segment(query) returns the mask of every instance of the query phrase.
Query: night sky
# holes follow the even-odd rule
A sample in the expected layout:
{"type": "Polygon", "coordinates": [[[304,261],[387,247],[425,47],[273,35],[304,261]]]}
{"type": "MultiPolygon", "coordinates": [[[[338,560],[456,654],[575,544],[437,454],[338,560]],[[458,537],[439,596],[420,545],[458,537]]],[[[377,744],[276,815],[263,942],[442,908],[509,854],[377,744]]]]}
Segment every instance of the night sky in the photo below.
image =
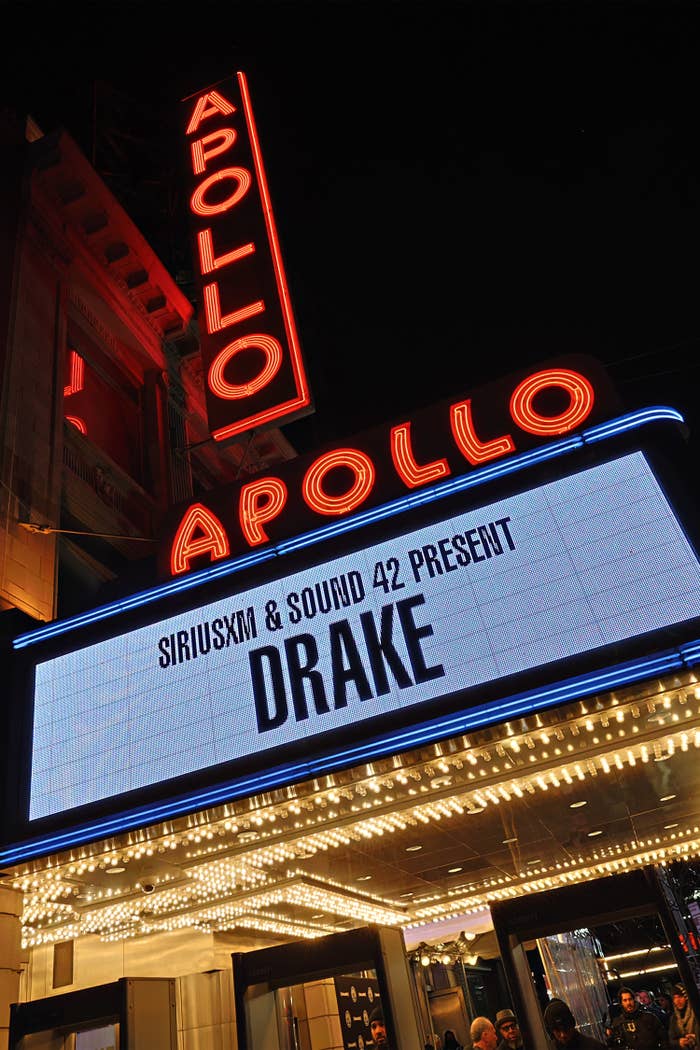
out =
{"type": "Polygon", "coordinates": [[[5,3],[29,36],[6,41],[6,102],[32,113],[45,131],[63,124],[95,163],[185,289],[192,263],[185,225],[180,98],[240,70],[247,72],[299,330],[318,410],[285,430],[302,452],[562,352],[592,352],[608,367],[626,406],[666,402],[688,414],[697,444],[700,329],[697,313],[700,161],[697,78],[700,8],[697,3],[457,3],[273,3],[194,3],[184,18],[173,3],[77,3],[47,10],[28,3],[5,3]]]}

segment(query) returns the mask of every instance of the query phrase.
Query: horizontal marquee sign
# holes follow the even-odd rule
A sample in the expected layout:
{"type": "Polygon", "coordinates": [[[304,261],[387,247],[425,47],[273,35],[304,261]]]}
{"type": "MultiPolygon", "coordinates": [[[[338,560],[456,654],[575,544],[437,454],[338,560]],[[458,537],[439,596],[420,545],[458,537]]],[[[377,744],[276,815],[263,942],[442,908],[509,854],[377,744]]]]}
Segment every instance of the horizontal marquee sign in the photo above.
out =
{"type": "Polygon", "coordinates": [[[250,768],[251,757],[263,768],[279,764],[303,742],[308,755],[319,754],[341,739],[369,740],[388,727],[409,726],[432,716],[437,700],[454,695],[467,704],[469,691],[569,658],[700,617],[700,563],[643,453],[632,452],[501,500],[452,514],[403,534],[42,662],[35,667],[33,745],[29,809],[30,823],[219,765],[232,777],[238,761],[250,768]]]}
{"type": "Polygon", "coordinates": [[[312,411],[312,403],[289,293],[247,82],[243,73],[184,101],[187,179],[190,192],[190,214],[196,282],[200,298],[199,321],[207,409],[211,434],[216,441],[230,440],[247,431],[287,423],[312,411]]]}
{"type": "Polygon", "coordinates": [[[518,453],[611,416],[618,405],[605,374],[594,359],[581,355],[571,355],[513,375],[473,392],[470,396],[440,403],[414,415],[358,435],[345,445],[291,460],[276,471],[222,487],[205,494],[198,501],[176,507],[163,527],[159,556],[161,576],[178,575],[343,518],[518,453]]]}

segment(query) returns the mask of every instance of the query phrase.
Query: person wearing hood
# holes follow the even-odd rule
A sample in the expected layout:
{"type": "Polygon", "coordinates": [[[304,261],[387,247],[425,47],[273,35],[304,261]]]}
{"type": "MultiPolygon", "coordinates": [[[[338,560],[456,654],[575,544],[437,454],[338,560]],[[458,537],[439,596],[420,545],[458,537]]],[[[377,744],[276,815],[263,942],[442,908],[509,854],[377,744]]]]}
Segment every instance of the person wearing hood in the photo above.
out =
{"type": "Polygon", "coordinates": [[[392,1045],[389,1040],[383,1010],[381,1005],[377,1005],[372,1011],[369,1017],[371,1037],[376,1050],[392,1050],[392,1045]]]}
{"type": "Polygon", "coordinates": [[[575,1019],[569,1007],[563,1000],[554,999],[546,1006],[543,1017],[544,1024],[552,1039],[551,1046],[555,1050],[605,1050],[604,1044],[597,1040],[580,1032],[576,1025],[575,1019]]]}
{"type": "Polygon", "coordinates": [[[673,1010],[669,1024],[669,1041],[671,1050],[680,1050],[680,1048],[692,1050],[700,1040],[700,1026],[688,998],[687,990],[684,984],[680,983],[673,986],[672,993],[673,1010]]]}
{"type": "Polygon", "coordinates": [[[442,1046],[442,1050],[463,1050],[463,1046],[459,1043],[453,1030],[447,1029],[444,1033],[442,1046]]]}
{"type": "Polygon", "coordinates": [[[668,1027],[670,1016],[663,1008],[650,990],[641,990],[637,992],[637,999],[642,1008],[646,1009],[655,1014],[664,1025],[668,1027]]]}

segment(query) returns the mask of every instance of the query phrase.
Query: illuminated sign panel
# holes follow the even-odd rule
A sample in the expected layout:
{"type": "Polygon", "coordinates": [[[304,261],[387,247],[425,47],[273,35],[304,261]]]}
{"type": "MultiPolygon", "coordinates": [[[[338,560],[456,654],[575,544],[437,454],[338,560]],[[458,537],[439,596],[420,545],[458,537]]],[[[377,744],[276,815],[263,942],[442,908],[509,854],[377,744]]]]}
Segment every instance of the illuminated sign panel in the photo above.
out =
{"type": "Polygon", "coordinates": [[[43,662],[36,665],[30,821],[216,766],[258,756],[262,766],[281,762],[298,742],[308,742],[309,755],[349,732],[367,740],[389,724],[408,725],[430,716],[436,700],[497,682],[513,676],[700,616],[700,564],[642,452],[634,452],[478,508],[454,512],[428,525],[43,662]]]}
{"type": "Polygon", "coordinates": [[[490,384],[457,401],[446,401],[391,424],[357,435],[341,446],[292,460],[273,475],[264,474],[205,493],[198,502],[174,509],[163,530],[160,553],[161,576],[176,575],[318,527],[501,459],[608,417],[617,401],[604,374],[593,359],[577,354],[548,362],[535,371],[525,371],[490,384]]]}
{"type": "Polygon", "coordinates": [[[311,411],[311,398],[298,338],[246,78],[240,73],[231,79],[186,100],[186,146],[194,258],[200,301],[200,344],[205,372],[205,390],[210,429],[214,440],[223,441],[250,430],[288,422],[311,411]]]}

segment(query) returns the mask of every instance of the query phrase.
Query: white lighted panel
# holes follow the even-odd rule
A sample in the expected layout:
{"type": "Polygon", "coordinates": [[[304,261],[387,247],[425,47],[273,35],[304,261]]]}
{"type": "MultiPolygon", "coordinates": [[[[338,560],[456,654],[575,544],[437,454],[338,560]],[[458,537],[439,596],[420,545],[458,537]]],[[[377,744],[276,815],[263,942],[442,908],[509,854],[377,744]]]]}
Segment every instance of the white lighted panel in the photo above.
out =
{"type": "Polygon", "coordinates": [[[308,738],[310,755],[327,732],[364,721],[368,737],[375,718],[393,712],[404,725],[427,715],[426,701],[700,616],[700,565],[642,453],[635,453],[442,521],[39,664],[36,670],[30,820],[222,763],[267,751],[271,764],[279,761],[285,744],[308,738]]]}

